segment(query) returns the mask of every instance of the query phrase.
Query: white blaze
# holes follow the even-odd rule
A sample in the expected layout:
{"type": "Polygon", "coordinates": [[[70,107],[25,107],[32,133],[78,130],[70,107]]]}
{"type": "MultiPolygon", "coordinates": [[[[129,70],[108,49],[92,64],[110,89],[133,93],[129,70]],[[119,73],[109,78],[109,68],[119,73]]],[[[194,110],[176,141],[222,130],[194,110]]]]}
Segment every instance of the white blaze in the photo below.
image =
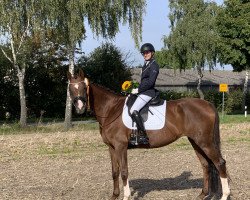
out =
{"type": "Polygon", "coordinates": [[[79,88],[79,84],[74,84],[74,86],[77,90],[79,88]]]}

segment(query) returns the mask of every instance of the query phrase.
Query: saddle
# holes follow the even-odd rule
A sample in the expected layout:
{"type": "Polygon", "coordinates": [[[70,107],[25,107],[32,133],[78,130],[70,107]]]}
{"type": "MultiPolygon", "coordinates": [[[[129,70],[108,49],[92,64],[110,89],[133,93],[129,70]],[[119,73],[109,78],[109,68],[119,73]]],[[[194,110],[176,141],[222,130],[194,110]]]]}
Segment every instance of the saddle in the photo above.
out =
{"type": "MultiPolygon", "coordinates": [[[[149,106],[153,107],[155,106],[159,106],[164,104],[164,99],[163,101],[160,97],[160,93],[157,89],[156,91],[156,96],[151,99],[140,111],[141,112],[139,112],[143,120],[143,122],[146,122],[148,118],[148,112],[151,112],[152,115],[152,113],[149,108],[149,106]]],[[[128,108],[129,115],[131,116],[130,110],[131,108],[138,96],[135,94],[130,94],[126,103],[126,104],[128,108]]]]}

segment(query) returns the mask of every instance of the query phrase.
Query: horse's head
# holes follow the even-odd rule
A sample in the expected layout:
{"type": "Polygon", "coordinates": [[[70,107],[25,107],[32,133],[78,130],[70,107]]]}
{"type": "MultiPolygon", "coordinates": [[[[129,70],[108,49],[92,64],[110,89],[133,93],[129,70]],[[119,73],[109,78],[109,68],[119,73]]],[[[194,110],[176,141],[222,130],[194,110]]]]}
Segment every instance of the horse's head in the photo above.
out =
{"type": "Polygon", "coordinates": [[[84,77],[84,74],[82,70],[79,70],[79,73],[73,75],[69,72],[68,71],[67,75],[69,82],[69,90],[72,101],[73,99],[73,105],[75,106],[77,114],[81,114],[85,112],[87,107],[88,107],[88,91],[89,83],[88,79],[84,77]]]}

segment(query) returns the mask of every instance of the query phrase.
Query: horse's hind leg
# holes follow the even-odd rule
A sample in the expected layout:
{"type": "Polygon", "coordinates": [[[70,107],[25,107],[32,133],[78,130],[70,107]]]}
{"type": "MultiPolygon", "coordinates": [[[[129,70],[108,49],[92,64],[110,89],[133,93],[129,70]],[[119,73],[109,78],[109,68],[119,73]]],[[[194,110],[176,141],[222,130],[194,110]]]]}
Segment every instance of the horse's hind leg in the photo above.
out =
{"type": "Polygon", "coordinates": [[[209,191],[209,164],[205,154],[204,153],[196,144],[191,138],[188,138],[195,151],[196,154],[199,159],[202,166],[203,172],[203,188],[201,194],[196,198],[199,199],[204,199],[207,195],[208,197],[209,191]]]}
{"type": "Polygon", "coordinates": [[[226,163],[224,159],[222,157],[219,148],[215,148],[214,145],[211,145],[206,147],[200,148],[192,139],[188,138],[192,145],[202,165],[203,171],[204,181],[204,185],[202,191],[202,192],[199,196],[199,198],[203,198],[209,194],[211,192],[217,192],[218,186],[218,172],[221,181],[222,189],[222,195],[221,200],[227,200],[228,196],[230,195],[230,191],[228,181],[228,177],[226,167],[226,163]]]}
{"type": "Polygon", "coordinates": [[[227,199],[230,194],[230,190],[228,182],[228,177],[226,167],[226,161],[222,158],[220,150],[221,149],[215,148],[212,144],[210,148],[208,147],[203,148],[203,149],[207,156],[214,164],[219,173],[220,178],[221,182],[222,190],[222,195],[221,200],[227,200],[227,199]]]}

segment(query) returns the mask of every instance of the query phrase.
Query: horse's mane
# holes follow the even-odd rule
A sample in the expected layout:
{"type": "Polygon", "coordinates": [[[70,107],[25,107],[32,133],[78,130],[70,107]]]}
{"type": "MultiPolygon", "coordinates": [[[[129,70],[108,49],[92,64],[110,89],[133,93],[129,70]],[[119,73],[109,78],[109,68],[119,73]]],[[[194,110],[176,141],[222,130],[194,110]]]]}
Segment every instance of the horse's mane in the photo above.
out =
{"type": "MultiPolygon", "coordinates": [[[[101,85],[97,83],[95,83],[91,81],[91,85],[92,84],[105,90],[108,92],[112,93],[113,95],[120,96],[125,96],[120,93],[118,93],[114,91],[109,88],[108,88],[105,86],[101,85]]],[[[75,69],[74,75],[74,79],[75,78],[79,77],[79,73],[80,69],[75,69]]],[[[86,77],[87,78],[89,78],[88,74],[86,77]]]]}
{"type": "Polygon", "coordinates": [[[120,96],[125,96],[120,93],[118,93],[114,91],[107,87],[100,84],[91,82],[91,84],[92,84],[105,90],[115,95],[120,96]]]}

